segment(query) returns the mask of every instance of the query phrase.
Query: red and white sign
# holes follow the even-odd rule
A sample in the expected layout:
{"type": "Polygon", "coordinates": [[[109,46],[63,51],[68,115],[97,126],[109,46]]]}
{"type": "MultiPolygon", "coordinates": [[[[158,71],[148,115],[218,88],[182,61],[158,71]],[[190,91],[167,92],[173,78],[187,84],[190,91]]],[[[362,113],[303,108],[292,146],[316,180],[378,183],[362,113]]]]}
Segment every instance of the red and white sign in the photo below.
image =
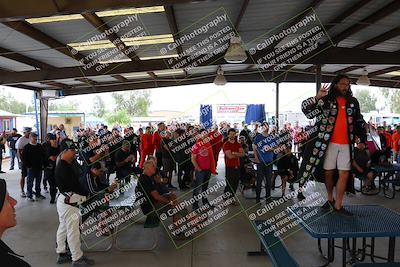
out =
{"type": "Polygon", "coordinates": [[[218,105],[217,108],[217,113],[245,113],[246,111],[247,106],[245,105],[218,105]]]}

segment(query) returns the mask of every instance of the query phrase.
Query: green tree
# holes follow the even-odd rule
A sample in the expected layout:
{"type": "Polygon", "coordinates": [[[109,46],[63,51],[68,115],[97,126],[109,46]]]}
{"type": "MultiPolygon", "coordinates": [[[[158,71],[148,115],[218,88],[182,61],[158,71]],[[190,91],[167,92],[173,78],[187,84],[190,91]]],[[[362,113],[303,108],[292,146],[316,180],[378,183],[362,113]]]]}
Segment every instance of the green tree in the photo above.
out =
{"type": "Polygon", "coordinates": [[[106,116],[106,120],[109,125],[113,125],[119,123],[117,124],[125,125],[129,123],[130,123],[130,117],[126,110],[119,110],[121,111],[112,112],[107,115],[106,116]]]}
{"type": "Polygon", "coordinates": [[[396,113],[400,113],[400,92],[397,90],[392,90],[392,92],[390,98],[390,106],[391,112],[396,113]]]}
{"type": "Polygon", "coordinates": [[[0,93],[0,110],[2,110],[16,114],[22,114],[26,112],[27,111],[33,111],[33,106],[25,104],[25,103],[19,101],[13,96],[9,93],[7,93],[3,90],[1,90],[0,93]]]}
{"type": "Polygon", "coordinates": [[[98,117],[102,119],[105,114],[106,110],[105,108],[105,104],[102,98],[98,95],[96,95],[93,100],[94,104],[93,109],[93,114],[98,117]]]}
{"type": "Polygon", "coordinates": [[[79,109],[79,102],[75,100],[67,100],[61,99],[63,100],[50,100],[49,103],[49,111],[78,111],[79,109]]]}
{"type": "Polygon", "coordinates": [[[380,88],[379,90],[381,95],[383,96],[385,104],[385,106],[388,106],[390,110],[390,112],[395,113],[400,113],[400,92],[397,90],[399,89],[385,88],[380,88]]]}
{"type": "Polygon", "coordinates": [[[126,110],[127,114],[131,116],[148,116],[148,109],[151,103],[150,99],[151,95],[149,91],[130,91],[132,92],[114,93],[112,95],[115,103],[115,107],[114,111],[126,110]]]}
{"type": "Polygon", "coordinates": [[[360,108],[362,112],[366,112],[366,113],[376,109],[376,103],[377,99],[374,95],[370,94],[369,90],[359,90],[355,92],[355,96],[359,102],[360,104],[360,108]]]}

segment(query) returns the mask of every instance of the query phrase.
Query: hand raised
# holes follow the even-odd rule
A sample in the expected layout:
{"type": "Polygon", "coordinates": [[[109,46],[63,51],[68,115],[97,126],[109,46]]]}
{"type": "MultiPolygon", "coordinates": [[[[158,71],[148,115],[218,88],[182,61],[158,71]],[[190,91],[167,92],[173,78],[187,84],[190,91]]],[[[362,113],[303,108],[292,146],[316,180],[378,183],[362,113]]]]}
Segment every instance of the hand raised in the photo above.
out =
{"type": "Polygon", "coordinates": [[[323,84],[319,91],[318,92],[316,97],[317,99],[318,100],[327,95],[329,90],[330,85],[328,84],[323,84]]]}

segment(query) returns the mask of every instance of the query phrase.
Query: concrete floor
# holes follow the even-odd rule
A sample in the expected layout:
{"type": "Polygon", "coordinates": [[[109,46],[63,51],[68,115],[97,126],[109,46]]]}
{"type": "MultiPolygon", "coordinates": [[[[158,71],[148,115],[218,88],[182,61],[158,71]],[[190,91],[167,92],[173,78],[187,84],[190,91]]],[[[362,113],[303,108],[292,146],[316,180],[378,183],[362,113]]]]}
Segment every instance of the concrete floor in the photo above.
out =
{"type": "MultiPolygon", "coordinates": [[[[176,248],[162,227],[157,228],[159,240],[158,246],[152,252],[121,252],[113,248],[110,252],[85,253],[90,257],[96,260],[96,267],[139,266],[184,267],[188,266],[195,267],[222,267],[241,266],[245,267],[266,266],[272,266],[267,256],[255,257],[248,257],[246,252],[260,249],[258,238],[248,218],[239,206],[230,208],[230,214],[239,214],[232,219],[225,222],[181,248],[176,248]]],[[[0,174],[0,178],[6,179],[9,192],[18,202],[16,209],[18,223],[16,227],[7,231],[2,239],[16,252],[25,256],[25,260],[33,266],[47,267],[56,266],[55,236],[58,225],[58,218],[55,205],[49,205],[49,199],[32,203],[19,197],[19,170],[7,171],[8,162],[4,161],[3,168],[8,173],[0,174]]],[[[316,266],[322,264],[323,260],[317,250],[317,242],[298,226],[284,240],[289,251],[301,266],[316,266]]],[[[346,204],[378,204],[400,212],[399,200],[400,196],[393,200],[386,199],[382,194],[375,196],[366,196],[359,194],[353,197],[346,197],[346,204]]],[[[376,249],[378,255],[387,256],[387,239],[383,240],[377,240],[376,249]]],[[[223,160],[221,156],[216,180],[224,180],[223,160]]],[[[336,260],[331,266],[341,266],[341,253],[336,249],[336,260]]],[[[248,207],[254,204],[254,200],[246,200],[240,197],[243,206],[248,207]]],[[[396,254],[396,260],[400,262],[400,246],[397,241],[396,254]]],[[[138,243],[134,236],[128,235],[128,229],[124,238],[138,243]]],[[[278,189],[273,194],[279,195],[278,189]]],[[[323,187],[319,187],[323,194],[323,187]]]]}

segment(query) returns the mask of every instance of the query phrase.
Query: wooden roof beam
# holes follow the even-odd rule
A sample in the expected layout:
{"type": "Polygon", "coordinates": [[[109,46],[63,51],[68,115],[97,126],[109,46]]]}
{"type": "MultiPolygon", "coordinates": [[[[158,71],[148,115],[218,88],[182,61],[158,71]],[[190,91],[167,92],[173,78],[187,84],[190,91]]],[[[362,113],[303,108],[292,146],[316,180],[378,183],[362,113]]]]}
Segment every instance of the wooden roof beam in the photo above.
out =
{"type": "Polygon", "coordinates": [[[28,23],[24,21],[11,21],[7,22],[4,22],[5,25],[15,30],[16,31],[26,35],[31,38],[51,48],[56,50],[73,59],[86,63],[88,62],[83,55],[79,53],[73,54],[72,52],[72,48],[58,41],[44,33],[35,28],[28,23]]]}
{"type": "MultiPolygon", "coordinates": [[[[175,40],[180,38],[179,33],[179,32],[175,15],[174,8],[171,6],[164,6],[167,18],[171,32],[173,35],[175,40]]],[[[176,48],[177,51],[179,55],[183,54],[183,50],[181,45],[179,44],[176,48]]]]}
{"type": "Polygon", "coordinates": [[[0,47],[0,56],[31,66],[37,69],[49,69],[54,67],[48,64],[37,60],[12,51],[7,49],[3,48],[0,47]]]}
{"type": "MultiPolygon", "coordinates": [[[[120,52],[121,52],[133,61],[140,61],[139,57],[136,55],[134,51],[130,51],[123,41],[120,38],[115,32],[110,33],[112,34],[106,34],[106,38],[116,46],[120,52]]],[[[90,13],[86,12],[88,13],[82,13],[81,15],[91,24],[99,31],[102,33],[110,32],[111,30],[107,24],[99,17],[94,13],[90,13]]]]}

